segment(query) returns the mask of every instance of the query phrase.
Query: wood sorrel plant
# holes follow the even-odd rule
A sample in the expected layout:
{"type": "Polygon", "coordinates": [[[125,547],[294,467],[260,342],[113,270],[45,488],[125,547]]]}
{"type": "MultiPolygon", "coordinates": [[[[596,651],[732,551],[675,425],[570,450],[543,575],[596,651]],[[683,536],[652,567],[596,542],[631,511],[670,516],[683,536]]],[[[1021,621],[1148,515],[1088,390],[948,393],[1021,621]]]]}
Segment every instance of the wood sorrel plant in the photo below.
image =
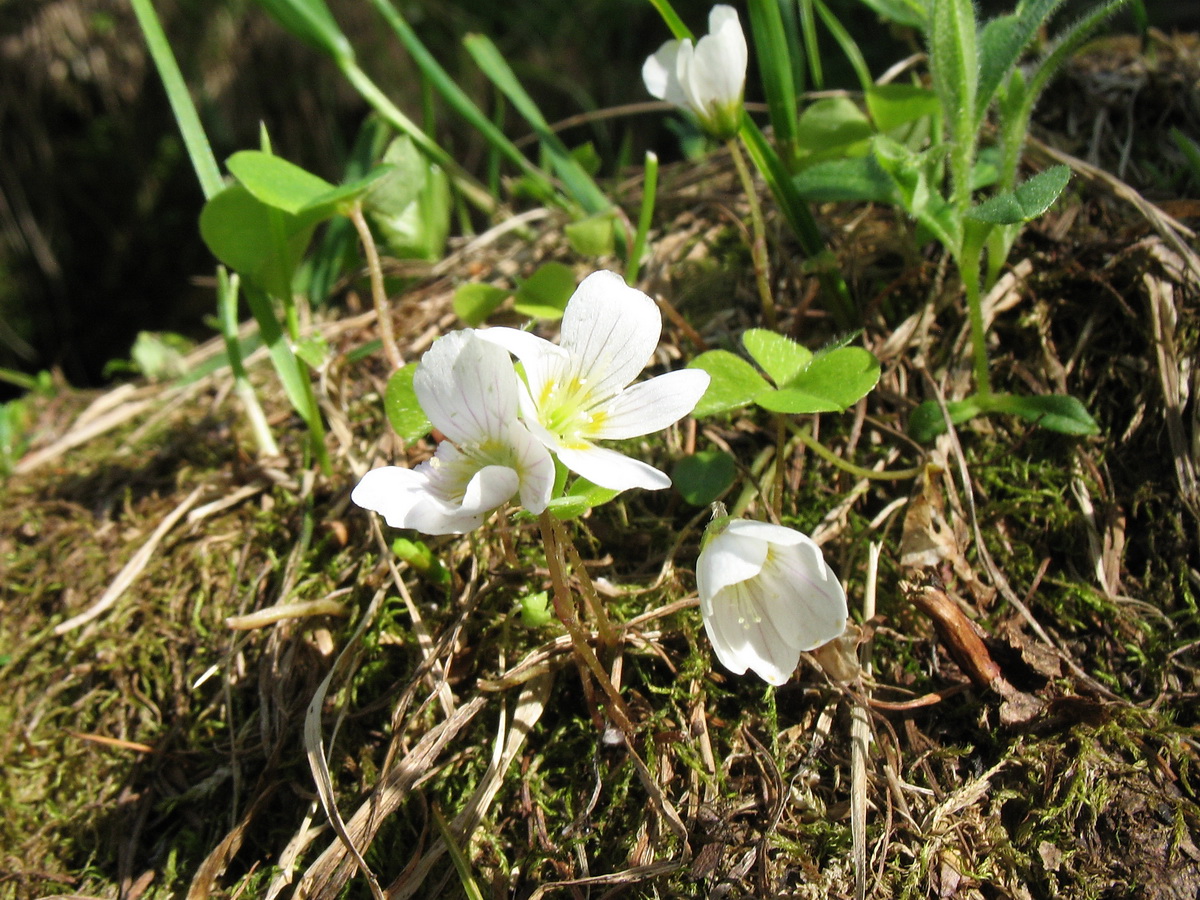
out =
{"type": "Polygon", "coordinates": [[[386,466],[369,471],[351,493],[356,505],[381,513],[389,525],[436,534],[460,534],[479,526],[490,514],[517,497],[527,512],[538,516],[552,582],[555,611],[572,636],[579,659],[605,692],[610,716],[625,733],[632,729],[627,710],[584,635],[565,569],[573,567],[605,645],[615,638],[562,522],[631,488],[664,489],[672,482],[657,468],[597,443],[636,437],[662,430],[690,413],[711,382],[708,373],[693,369],[670,372],[631,385],[656,350],[663,322],[654,301],[611,271],[588,275],[565,305],[558,344],[514,328],[464,329],[440,337],[418,363],[400,370],[389,385],[386,412],[400,436],[411,440],[435,427],[445,436],[431,459],[413,468],[386,466]],[[520,376],[509,354],[521,361],[520,376]],[[568,488],[569,473],[578,476],[568,488]]]}

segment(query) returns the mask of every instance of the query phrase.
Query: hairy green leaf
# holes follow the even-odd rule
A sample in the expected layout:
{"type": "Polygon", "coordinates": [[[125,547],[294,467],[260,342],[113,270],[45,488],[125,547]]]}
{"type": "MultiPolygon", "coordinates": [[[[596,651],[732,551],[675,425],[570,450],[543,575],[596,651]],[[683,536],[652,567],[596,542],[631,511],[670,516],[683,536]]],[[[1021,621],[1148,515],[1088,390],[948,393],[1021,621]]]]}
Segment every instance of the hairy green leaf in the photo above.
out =
{"type": "Polygon", "coordinates": [[[1045,213],[1066,187],[1070,177],[1070,169],[1063,164],[1046,170],[1030,179],[1012,191],[995,196],[968,211],[967,218],[998,225],[1007,225],[1031,221],[1045,213]]]}

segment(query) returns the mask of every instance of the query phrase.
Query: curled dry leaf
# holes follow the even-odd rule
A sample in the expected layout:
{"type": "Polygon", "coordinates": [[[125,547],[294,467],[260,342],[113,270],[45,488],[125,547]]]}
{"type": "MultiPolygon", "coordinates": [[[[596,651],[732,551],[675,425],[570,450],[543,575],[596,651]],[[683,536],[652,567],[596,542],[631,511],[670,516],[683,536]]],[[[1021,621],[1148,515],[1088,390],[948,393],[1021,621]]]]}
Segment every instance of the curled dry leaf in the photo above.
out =
{"type": "Polygon", "coordinates": [[[900,582],[906,597],[932,620],[939,637],[956,662],[977,686],[995,690],[1003,699],[1000,712],[1001,723],[1005,725],[1024,724],[1040,714],[1045,705],[1041,700],[1014,687],[1005,677],[984,642],[985,634],[947,593],[931,574],[921,579],[900,582]]]}

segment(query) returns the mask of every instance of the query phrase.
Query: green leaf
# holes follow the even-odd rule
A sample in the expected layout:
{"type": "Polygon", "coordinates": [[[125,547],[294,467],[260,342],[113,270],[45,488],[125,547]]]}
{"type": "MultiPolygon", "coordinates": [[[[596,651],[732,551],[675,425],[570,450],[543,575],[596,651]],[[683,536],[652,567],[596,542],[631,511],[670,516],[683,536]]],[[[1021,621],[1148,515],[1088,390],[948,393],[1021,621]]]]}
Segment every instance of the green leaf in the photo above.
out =
{"type": "Polygon", "coordinates": [[[1031,396],[1007,395],[992,395],[988,404],[989,411],[1003,412],[1019,416],[1043,428],[1060,433],[1075,435],[1093,435],[1099,433],[1099,426],[1080,401],[1071,396],[1054,394],[1031,396]]]}
{"type": "MultiPolygon", "coordinates": [[[[909,415],[908,430],[911,437],[918,442],[925,443],[946,432],[946,426],[939,404],[935,401],[925,401],[917,406],[909,415]]],[[[945,406],[953,425],[961,424],[980,414],[984,411],[977,401],[977,397],[971,397],[961,401],[948,401],[945,406]]]]}
{"type": "Polygon", "coordinates": [[[575,274],[569,266],[556,262],[550,262],[542,265],[523,283],[519,286],[515,294],[514,308],[520,313],[532,318],[555,319],[561,318],[567,302],[576,288],[575,274]]]}
{"type": "Polygon", "coordinates": [[[549,606],[550,595],[547,590],[521,597],[520,604],[521,623],[528,628],[539,628],[548,624],[554,619],[554,613],[549,606]]]}
{"type": "Polygon", "coordinates": [[[371,219],[378,229],[383,243],[389,254],[397,258],[434,260],[442,256],[446,239],[449,233],[452,201],[448,178],[443,169],[422,159],[421,164],[425,166],[425,176],[414,199],[405,206],[387,209],[375,202],[371,219]]]}
{"type": "Polygon", "coordinates": [[[866,115],[854,102],[846,98],[838,97],[818,100],[810,105],[800,117],[797,143],[802,149],[814,154],[836,151],[844,153],[854,145],[868,140],[874,131],[866,115]]]}
{"type": "Polygon", "coordinates": [[[785,383],[777,390],[765,392],[756,398],[757,404],[770,411],[795,414],[844,411],[872,390],[880,378],[880,363],[870,352],[860,347],[843,347],[816,355],[809,365],[785,383]]]}
{"type": "Polygon", "coordinates": [[[572,249],[579,255],[596,257],[609,256],[614,252],[615,242],[615,216],[611,213],[601,213],[567,224],[563,229],[572,249]]]}
{"type": "Polygon", "coordinates": [[[384,404],[386,416],[394,431],[407,443],[411,443],[428,434],[432,430],[432,425],[420,405],[413,386],[413,377],[417,368],[418,363],[409,363],[397,371],[390,377],[385,391],[384,404]]]}
{"type": "Polygon", "coordinates": [[[273,296],[281,297],[290,296],[292,274],[302,258],[310,241],[315,224],[272,208],[256,198],[243,186],[234,184],[224,189],[205,204],[200,215],[200,230],[203,240],[217,259],[241,275],[243,279],[260,287],[273,296]],[[274,229],[274,216],[281,219],[281,234],[274,229]]]}
{"type": "Polygon", "coordinates": [[[1017,64],[1021,55],[1035,37],[1039,28],[1047,21],[1063,0],[1026,0],[1018,5],[1017,13],[989,20],[982,29],[979,38],[980,73],[978,87],[976,115],[981,121],[994,94],[1017,64]]]}
{"type": "Polygon", "coordinates": [[[577,478],[564,496],[556,498],[550,501],[547,508],[557,519],[566,520],[579,517],[593,507],[606,503],[618,495],[620,491],[601,487],[583,478],[577,478]]]}
{"type": "Polygon", "coordinates": [[[711,379],[708,389],[693,411],[693,416],[701,418],[748,405],[760,394],[771,389],[771,385],[759,374],[749,362],[726,350],[713,350],[704,353],[694,359],[687,367],[700,369],[707,372],[711,379]]]}
{"type": "Polygon", "coordinates": [[[455,314],[471,327],[478,327],[501,305],[511,292],[485,283],[469,283],[460,286],[455,292],[452,303],[455,314]]]}
{"type": "Polygon", "coordinates": [[[330,356],[329,346],[323,335],[317,333],[302,341],[295,347],[295,354],[313,370],[318,370],[323,366],[330,356]]]}
{"type": "Polygon", "coordinates": [[[928,21],[928,15],[925,4],[919,0],[862,0],[863,3],[883,18],[891,20],[897,24],[923,32],[927,29],[928,21]]]}
{"type": "MultiPolygon", "coordinates": [[[[1066,395],[1021,396],[1005,394],[994,394],[985,398],[975,395],[960,401],[951,401],[946,404],[951,421],[957,426],[981,414],[998,412],[1017,416],[1049,430],[1070,435],[1093,435],[1099,433],[1099,426],[1077,399],[1066,395]]],[[[936,401],[925,401],[910,413],[908,429],[911,436],[919,442],[927,442],[946,431],[945,422],[936,401]]]]}
{"type": "Polygon", "coordinates": [[[728,452],[717,450],[697,452],[678,461],[672,471],[672,483],[687,503],[702,507],[708,505],[720,497],[734,482],[736,475],[736,462],[728,452]]]}
{"type": "Polygon", "coordinates": [[[777,385],[784,385],[812,362],[813,356],[811,351],[786,337],[765,329],[749,329],[742,336],[742,343],[753,359],[777,385]]]}
{"type": "Polygon", "coordinates": [[[802,171],[792,180],[798,192],[803,199],[816,202],[841,201],[857,201],[898,203],[898,196],[892,179],[881,167],[873,156],[824,160],[802,171]]]}
{"type": "Polygon", "coordinates": [[[322,196],[335,190],[335,186],[300,167],[280,157],[260,151],[248,150],[233,154],[226,162],[227,168],[254,197],[265,204],[295,215],[322,196]]]}
{"type": "Polygon", "coordinates": [[[940,107],[936,94],[930,89],[911,84],[895,83],[883,85],[873,85],[866,93],[867,108],[876,129],[881,132],[887,132],[920,119],[938,115],[940,107]]]}
{"type": "Polygon", "coordinates": [[[993,224],[1006,225],[1027,222],[1042,215],[1061,194],[1070,178],[1070,169],[1063,164],[1046,170],[1030,179],[1012,191],[998,195],[967,211],[968,218],[993,224]]]}

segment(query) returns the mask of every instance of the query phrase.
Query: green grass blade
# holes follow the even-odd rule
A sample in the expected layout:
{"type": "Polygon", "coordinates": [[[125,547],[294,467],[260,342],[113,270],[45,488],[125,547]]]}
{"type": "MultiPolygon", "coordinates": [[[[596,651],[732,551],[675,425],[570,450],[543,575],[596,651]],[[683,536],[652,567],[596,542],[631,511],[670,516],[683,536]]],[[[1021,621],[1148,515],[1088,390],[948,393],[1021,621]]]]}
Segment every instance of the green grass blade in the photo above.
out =
{"type": "Polygon", "coordinates": [[[864,93],[872,87],[873,81],[865,58],[851,35],[825,3],[821,0],[810,0],[813,6],[825,25],[837,42],[853,68],[864,93]]]}
{"type": "MultiPolygon", "coordinates": [[[[814,258],[827,254],[826,245],[806,202],[802,199],[790,174],[759,128],[748,116],[744,116],[739,135],[756,167],[768,185],[785,218],[807,256],[814,258]]],[[[841,328],[855,327],[857,313],[847,285],[839,272],[827,269],[819,273],[822,285],[833,306],[831,311],[841,328]]]]}
{"type": "Polygon", "coordinates": [[[555,171],[564,184],[568,196],[588,214],[594,214],[609,208],[611,204],[595,182],[579,164],[552,130],[533,100],[524,89],[497,47],[486,35],[472,34],[464,38],[464,45],[475,62],[484,73],[504,94],[508,100],[535,132],[555,171]]]}
{"type": "MultiPolygon", "coordinates": [[[[824,79],[812,0],[798,0],[797,7],[799,15],[798,34],[802,36],[804,47],[804,54],[802,58],[798,48],[794,53],[794,59],[806,58],[814,89],[819,90],[824,89],[824,79]]],[[[802,69],[798,64],[796,68],[797,83],[796,87],[798,94],[805,88],[801,81],[802,69]]]]}
{"type": "Polygon", "coordinates": [[[271,432],[264,412],[253,389],[244,366],[239,338],[238,305],[239,281],[237,274],[231,276],[223,265],[217,268],[218,280],[218,310],[223,338],[229,363],[235,382],[235,388],[243,404],[260,453],[267,456],[278,456],[280,452],[271,432]]]}
{"type": "Polygon", "coordinates": [[[131,0],[134,12],[165,90],[188,153],[206,199],[220,192],[224,185],[220,170],[167,38],[150,0],[131,0]]]}
{"type": "Polygon", "coordinates": [[[750,156],[771,191],[806,255],[812,257],[822,254],[826,249],[825,243],[806,203],[795,189],[791,175],[756,124],[746,115],[740,134],[750,156]]]}
{"type": "Polygon", "coordinates": [[[753,41],[757,56],[760,74],[777,145],[790,168],[797,154],[798,117],[792,59],[778,0],[750,0],[748,8],[753,41]]]}
{"type": "Polygon", "coordinates": [[[492,149],[517,167],[524,173],[540,183],[548,190],[552,190],[548,177],[530,161],[479,108],[456,83],[432,55],[390,0],[368,0],[384,19],[408,52],[430,85],[442,96],[449,106],[480,133],[492,149]]]}
{"type": "Polygon", "coordinates": [[[675,40],[692,39],[693,35],[676,12],[668,0],[649,0],[652,6],[657,10],[672,33],[675,40]]]}
{"type": "Polygon", "coordinates": [[[353,60],[354,52],[347,38],[339,27],[324,0],[258,0],[259,4],[281,25],[306,42],[328,54],[340,63],[353,60]]]}

